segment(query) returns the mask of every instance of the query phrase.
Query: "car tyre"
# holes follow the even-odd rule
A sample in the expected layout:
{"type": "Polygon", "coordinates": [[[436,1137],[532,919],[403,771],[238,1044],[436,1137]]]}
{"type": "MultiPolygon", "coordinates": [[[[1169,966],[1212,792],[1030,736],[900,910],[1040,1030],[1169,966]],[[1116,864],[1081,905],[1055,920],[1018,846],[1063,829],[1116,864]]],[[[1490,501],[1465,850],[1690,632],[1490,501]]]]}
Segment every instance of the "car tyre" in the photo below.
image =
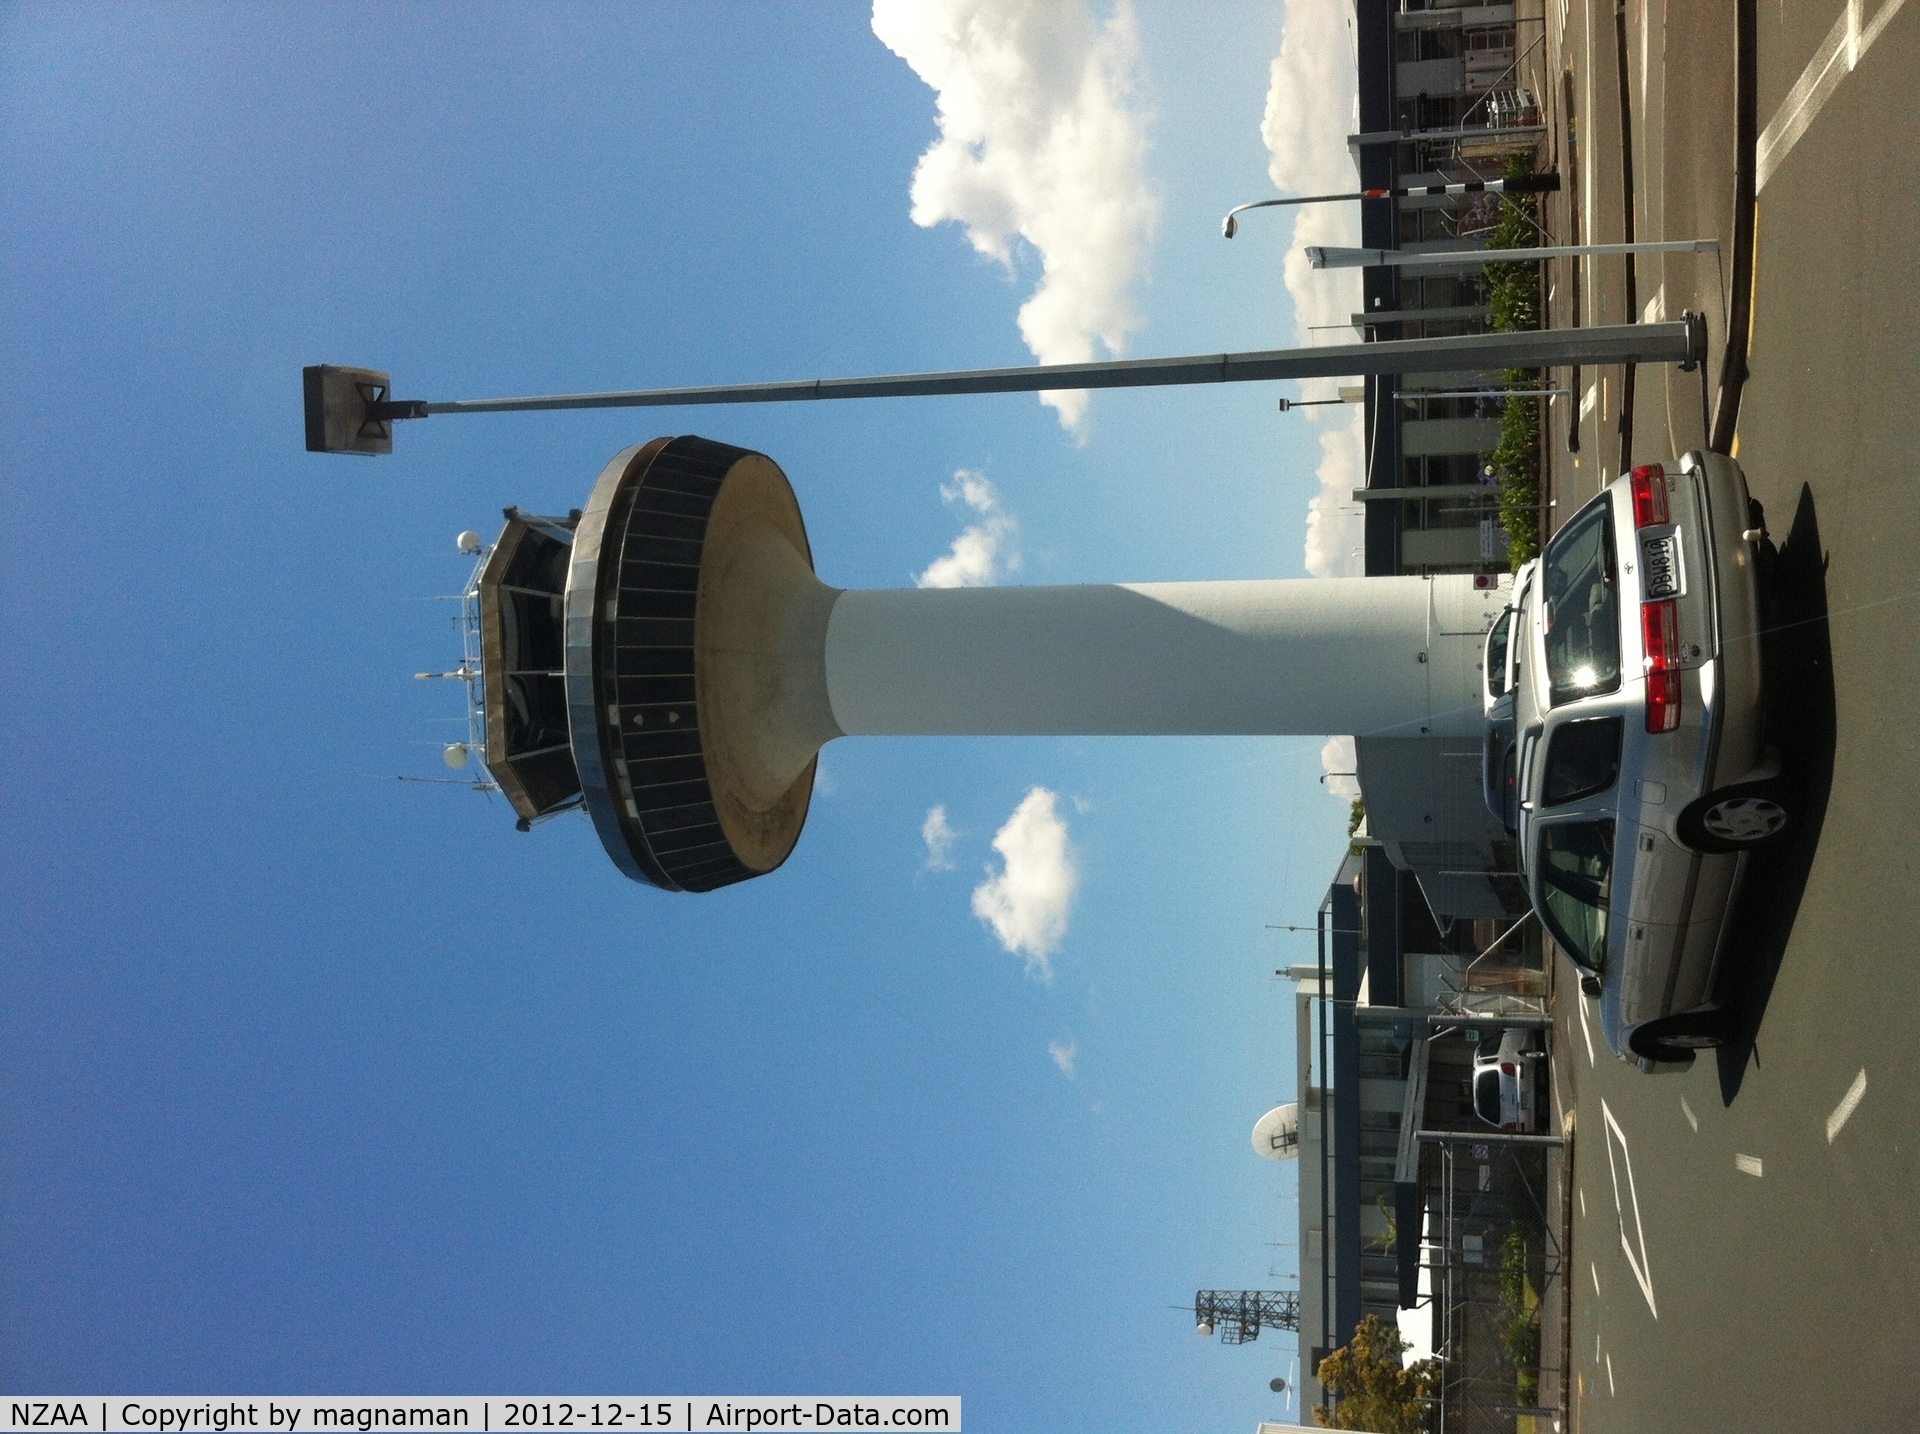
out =
{"type": "Polygon", "coordinates": [[[1680,1013],[1645,1023],[1633,1030],[1628,1043],[1636,1055],[1657,1062],[1683,1063],[1691,1061],[1697,1051],[1725,1044],[1732,1037],[1732,1017],[1725,1009],[1712,1009],[1680,1013]]]}
{"type": "Polygon", "coordinates": [[[1676,825],[1681,841],[1698,852],[1733,853],[1757,849],[1781,839],[1794,825],[1793,801],[1780,782],[1772,781],[1742,784],[1710,793],[1686,807],[1676,825]]]}

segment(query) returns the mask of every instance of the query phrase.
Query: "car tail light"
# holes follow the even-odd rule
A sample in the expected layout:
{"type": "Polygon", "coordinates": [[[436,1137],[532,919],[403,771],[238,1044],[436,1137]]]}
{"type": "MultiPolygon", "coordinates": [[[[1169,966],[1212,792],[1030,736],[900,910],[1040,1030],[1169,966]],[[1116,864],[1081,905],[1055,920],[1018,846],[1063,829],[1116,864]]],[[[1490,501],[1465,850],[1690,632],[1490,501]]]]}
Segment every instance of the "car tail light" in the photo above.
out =
{"type": "Polygon", "coordinates": [[[1650,734],[1674,731],[1679,726],[1681,713],[1681,677],[1677,603],[1674,598],[1642,603],[1642,615],[1646,678],[1646,729],[1650,734]]]}
{"type": "Polygon", "coordinates": [[[1518,1127],[1516,1123],[1510,1122],[1502,1125],[1501,1130],[1509,1132],[1517,1131],[1518,1127]]]}
{"type": "Polygon", "coordinates": [[[1634,468],[1630,474],[1630,488],[1636,528],[1644,528],[1665,525],[1669,520],[1668,494],[1663,465],[1651,464],[1634,468]]]}
{"type": "Polygon", "coordinates": [[[1510,1076],[1517,1074],[1517,1067],[1513,1064],[1509,1062],[1503,1062],[1500,1066],[1501,1073],[1510,1076]]]}

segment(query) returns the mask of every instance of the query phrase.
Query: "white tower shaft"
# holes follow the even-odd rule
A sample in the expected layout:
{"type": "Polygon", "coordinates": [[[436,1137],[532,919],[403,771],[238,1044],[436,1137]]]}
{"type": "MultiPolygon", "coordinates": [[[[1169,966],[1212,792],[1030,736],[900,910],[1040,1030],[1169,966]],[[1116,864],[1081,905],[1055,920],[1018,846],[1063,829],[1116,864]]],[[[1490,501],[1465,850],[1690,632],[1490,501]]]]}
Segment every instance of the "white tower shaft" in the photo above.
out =
{"type": "Polygon", "coordinates": [[[1466,575],[1448,576],[842,592],[834,601],[825,636],[825,684],[835,726],[845,734],[1006,735],[1457,735],[1476,731],[1482,719],[1476,675],[1484,634],[1506,595],[1466,575]]]}

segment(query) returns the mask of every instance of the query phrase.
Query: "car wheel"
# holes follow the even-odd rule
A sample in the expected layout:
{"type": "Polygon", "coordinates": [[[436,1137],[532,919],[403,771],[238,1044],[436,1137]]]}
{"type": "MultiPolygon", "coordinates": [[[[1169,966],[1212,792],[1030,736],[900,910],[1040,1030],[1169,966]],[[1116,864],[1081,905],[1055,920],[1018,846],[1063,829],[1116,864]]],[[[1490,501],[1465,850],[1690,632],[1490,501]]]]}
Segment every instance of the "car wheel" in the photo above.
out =
{"type": "Polygon", "coordinates": [[[1668,1062],[1688,1062],[1696,1051],[1724,1045],[1732,1036],[1732,1020],[1728,1011],[1717,1009],[1681,1013],[1645,1023],[1633,1031],[1629,1043],[1635,1053],[1650,1060],[1668,1062]]]}
{"type": "Polygon", "coordinates": [[[1763,782],[1722,789],[1697,800],[1681,814],[1677,829],[1683,843],[1699,851],[1727,853],[1752,850],[1781,838],[1793,825],[1792,804],[1778,782],[1763,782]]]}
{"type": "Polygon", "coordinates": [[[1651,1066],[1662,1066],[1672,1069],[1685,1069],[1692,1066],[1696,1053],[1690,1049],[1665,1045],[1661,1043],[1651,1043],[1644,1052],[1636,1048],[1636,1054],[1651,1066]]]}

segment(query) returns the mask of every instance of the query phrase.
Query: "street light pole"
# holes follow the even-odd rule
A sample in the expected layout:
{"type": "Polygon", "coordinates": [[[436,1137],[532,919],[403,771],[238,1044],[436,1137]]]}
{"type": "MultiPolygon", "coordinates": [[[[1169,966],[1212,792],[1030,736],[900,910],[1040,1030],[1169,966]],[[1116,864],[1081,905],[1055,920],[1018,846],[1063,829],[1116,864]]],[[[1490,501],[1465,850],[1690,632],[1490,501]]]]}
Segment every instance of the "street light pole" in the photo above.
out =
{"type": "Polygon", "coordinates": [[[1421,186],[1374,188],[1359,191],[1311,196],[1271,199],[1237,206],[1225,216],[1222,226],[1223,237],[1231,239],[1237,235],[1237,215],[1252,209],[1329,202],[1426,196],[1454,196],[1478,193],[1550,193],[1559,190],[1559,176],[1554,171],[1502,179],[1468,181],[1421,186]]]}
{"type": "Polygon", "coordinates": [[[1705,321],[1690,313],[1678,321],[1384,341],[1277,350],[882,376],[475,400],[392,400],[390,375],[379,371],[316,364],[303,371],[308,451],[373,455],[391,453],[393,422],[437,415],[639,407],[656,407],[1120,388],[1556,366],[1672,362],[1689,371],[1705,357],[1705,321]]]}
{"type": "Polygon", "coordinates": [[[1430,142],[1469,141],[1486,138],[1515,138],[1546,133],[1544,125],[1492,125],[1472,127],[1419,130],[1374,131],[1347,135],[1348,149],[1414,142],[1430,142]]]}
{"type": "Polygon", "coordinates": [[[1392,396],[1396,399],[1435,399],[1468,398],[1503,399],[1517,397],[1555,397],[1570,396],[1571,390],[1562,388],[1539,388],[1535,389],[1500,389],[1428,390],[1395,390],[1392,396]]]}
{"type": "Polygon", "coordinates": [[[1417,251],[1309,246],[1304,250],[1313,269],[1322,269],[1382,266],[1404,268],[1455,268],[1465,265],[1504,262],[1530,262],[1559,258],[1674,252],[1719,253],[1719,242],[1712,239],[1551,246],[1524,248],[1417,251]]]}

